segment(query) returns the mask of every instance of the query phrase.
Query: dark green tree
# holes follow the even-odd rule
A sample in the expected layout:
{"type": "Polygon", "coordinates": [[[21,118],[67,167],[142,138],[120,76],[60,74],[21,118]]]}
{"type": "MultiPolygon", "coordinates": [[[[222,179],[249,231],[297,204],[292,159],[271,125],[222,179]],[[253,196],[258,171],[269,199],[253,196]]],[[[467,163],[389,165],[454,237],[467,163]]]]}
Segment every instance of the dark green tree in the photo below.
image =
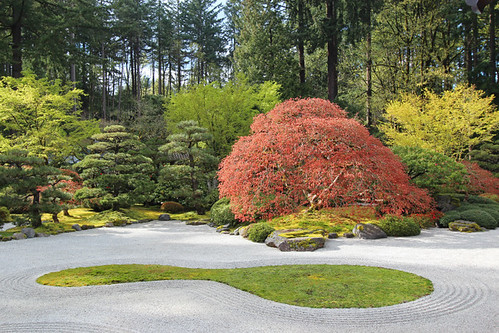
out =
{"type": "Polygon", "coordinates": [[[103,132],[92,136],[95,143],[87,147],[92,152],[76,165],[76,169],[81,171],[81,176],[84,180],[84,188],[78,191],[74,196],[79,200],[83,200],[95,210],[118,209],[124,207],[128,207],[133,204],[149,202],[154,186],[152,179],[154,171],[151,159],[146,157],[138,152],[145,146],[138,139],[138,137],[128,132],[122,125],[112,125],[104,128],[103,132]]]}
{"type": "Polygon", "coordinates": [[[207,209],[218,199],[215,177],[218,164],[218,160],[207,146],[211,140],[211,136],[205,128],[199,127],[197,121],[183,121],[177,124],[180,131],[179,133],[170,135],[168,139],[169,142],[159,148],[160,152],[166,154],[170,163],[163,166],[160,172],[159,184],[158,191],[162,191],[172,199],[181,203],[185,206],[195,209],[200,214],[204,214],[207,209]]]}
{"type": "Polygon", "coordinates": [[[45,212],[51,212],[58,207],[57,201],[55,198],[63,196],[60,191],[50,190],[47,191],[42,188],[58,183],[61,180],[60,175],[61,173],[59,169],[46,165],[45,160],[35,157],[30,157],[26,151],[10,151],[0,155],[0,206],[8,207],[12,211],[24,215],[34,228],[42,226],[41,215],[45,212]]]}

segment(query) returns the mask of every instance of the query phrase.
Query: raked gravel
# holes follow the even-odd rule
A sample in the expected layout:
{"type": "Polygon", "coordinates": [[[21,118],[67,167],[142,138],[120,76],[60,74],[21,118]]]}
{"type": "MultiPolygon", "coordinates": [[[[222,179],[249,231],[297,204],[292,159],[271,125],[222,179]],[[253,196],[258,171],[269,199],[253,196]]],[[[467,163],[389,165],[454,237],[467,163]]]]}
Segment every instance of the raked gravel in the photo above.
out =
{"type": "Polygon", "coordinates": [[[325,248],[312,252],[284,252],[234,236],[218,234],[209,226],[187,226],[181,221],[154,222],[118,228],[102,228],[49,237],[0,243],[0,332],[357,332],[499,332],[499,229],[473,234],[456,233],[443,229],[424,230],[419,237],[393,238],[377,240],[343,239],[327,240],[325,248]],[[230,268],[269,265],[302,264],[351,264],[375,266],[398,269],[418,274],[431,280],[435,288],[434,293],[413,302],[381,308],[361,309],[313,309],[287,305],[269,301],[220,283],[205,281],[162,281],[76,288],[62,288],[37,285],[36,278],[46,273],[72,267],[127,263],[171,265],[198,268],[230,268]]]}

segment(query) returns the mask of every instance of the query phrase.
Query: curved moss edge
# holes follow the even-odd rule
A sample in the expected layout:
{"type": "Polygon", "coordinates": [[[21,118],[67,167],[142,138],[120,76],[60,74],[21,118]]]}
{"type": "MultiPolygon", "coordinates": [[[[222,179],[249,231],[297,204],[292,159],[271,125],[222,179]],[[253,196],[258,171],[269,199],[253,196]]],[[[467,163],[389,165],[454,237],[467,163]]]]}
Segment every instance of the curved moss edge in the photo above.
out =
{"type": "Polygon", "coordinates": [[[431,281],[415,274],[392,269],[368,266],[344,265],[289,265],[226,269],[206,269],[156,265],[132,265],[111,265],[76,268],[45,274],[37,279],[38,283],[51,286],[70,287],[164,280],[207,280],[223,283],[272,301],[298,306],[317,308],[362,308],[383,307],[413,301],[434,292],[431,281]]]}

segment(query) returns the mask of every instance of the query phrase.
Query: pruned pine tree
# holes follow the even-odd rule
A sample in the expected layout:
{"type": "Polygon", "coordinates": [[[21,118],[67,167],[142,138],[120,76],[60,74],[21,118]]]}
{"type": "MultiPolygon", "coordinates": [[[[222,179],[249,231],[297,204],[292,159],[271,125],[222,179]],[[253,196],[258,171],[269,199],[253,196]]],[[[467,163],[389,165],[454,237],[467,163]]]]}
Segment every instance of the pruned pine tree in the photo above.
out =
{"type": "Polygon", "coordinates": [[[209,148],[208,144],[211,140],[211,135],[207,133],[207,129],[200,127],[196,121],[189,120],[178,123],[179,133],[170,135],[167,140],[170,141],[158,149],[169,157],[170,163],[163,166],[160,172],[160,176],[159,180],[160,186],[169,191],[172,197],[186,206],[194,209],[200,214],[204,214],[207,208],[217,200],[216,192],[216,187],[214,183],[218,161],[209,148]]]}
{"type": "Polygon", "coordinates": [[[92,136],[95,143],[87,147],[92,152],[76,165],[76,169],[81,170],[81,175],[84,180],[84,187],[75,194],[76,198],[85,202],[92,208],[98,211],[110,209],[117,210],[123,207],[128,207],[133,204],[148,202],[154,186],[152,178],[154,172],[153,161],[138,152],[143,146],[136,136],[128,132],[122,125],[113,125],[105,127],[103,132],[92,136]]]}

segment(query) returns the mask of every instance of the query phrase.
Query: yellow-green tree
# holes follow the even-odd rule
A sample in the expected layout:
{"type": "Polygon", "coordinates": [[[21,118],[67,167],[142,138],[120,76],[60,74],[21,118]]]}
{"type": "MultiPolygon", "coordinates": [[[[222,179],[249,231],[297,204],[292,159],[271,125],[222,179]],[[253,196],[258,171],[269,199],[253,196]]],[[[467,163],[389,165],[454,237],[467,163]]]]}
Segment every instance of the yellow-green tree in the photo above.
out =
{"type": "Polygon", "coordinates": [[[384,116],[386,121],[379,125],[380,130],[385,133],[388,143],[405,146],[412,146],[430,149],[457,159],[463,159],[476,145],[491,140],[493,131],[499,127],[499,113],[492,103],[494,96],[485,97],[483,91],[477,90],[473,86],[459,85],[452,90],[445,91],[441,96],[429,90],[425,90],[422,95],[410,94],[402,94],[399,99],[389,103],[384,116]]]}

